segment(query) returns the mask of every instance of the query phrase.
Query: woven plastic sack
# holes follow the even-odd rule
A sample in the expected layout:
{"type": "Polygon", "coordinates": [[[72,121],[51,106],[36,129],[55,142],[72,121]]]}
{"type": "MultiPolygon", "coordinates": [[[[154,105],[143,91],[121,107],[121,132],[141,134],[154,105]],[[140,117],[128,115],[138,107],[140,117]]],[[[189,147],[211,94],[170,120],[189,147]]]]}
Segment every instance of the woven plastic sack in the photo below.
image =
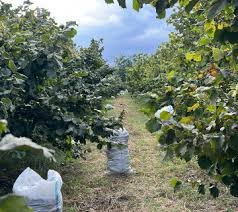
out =
{"type": "Polygon", "coordinates": [[[62,183],[63,185],[62,179],[59,173],[53,170],[48,170],[48,176],[47,180],[43,179],[40,175],[28,167],[28,168],[23,171],[19,176],[13,186],[13,192],[18,195],[25,197],[28,205],[30,207],[36,212],[62,212],[63,206],[63,201],[61,191],[62,183]]]}
{"type": "Polygon", "coordinates": [[[112,147],[106,151],[108,161],[107,162],[107,166],[108,174],[129,174],[133,173],[133,169],[130,167],[129,156],[128,144],[129,134],[126,129],[118,129],[120,130],[115,130],[113,134],[110,138],[111,145],[112,147]]]}

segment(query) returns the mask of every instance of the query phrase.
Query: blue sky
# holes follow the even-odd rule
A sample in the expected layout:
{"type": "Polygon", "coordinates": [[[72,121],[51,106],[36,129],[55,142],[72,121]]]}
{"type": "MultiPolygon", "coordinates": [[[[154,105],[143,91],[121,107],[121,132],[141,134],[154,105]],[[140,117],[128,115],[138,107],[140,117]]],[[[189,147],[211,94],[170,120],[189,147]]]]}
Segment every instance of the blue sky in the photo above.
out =
{"type": "Polygon", "coordinates": [[[166,20],[160,20],[156,18],[156,13],[154,9],[148,6],[144,7],[139,13],[133,10],[130,3],[127,9],[122,9],[116,4],[115,10],[113,11],[115,16],[113,17],[117,17],[113,23],[108,23],[104,25],[95,26],[79,26],[78,33],[74,41],[79,45],[86,46],[90,43],[91,38],[95,38],[98,39],[103,38],[105,47],[104,54],[105,59],[109,62],[112,63],[117,56],[124,55],[130,56],[136,53],[153,53],[159,45],[163,42],[168,40],[168,34],[172,31],[172,27],[167,25],[166,20]]]}
{"type": "MultiPolygon", "coordinates": [[[[145,6],[139,13],[133,10],[131,0],[128,0],[128,8],[124,9],[120,8],[117,3],[113,4],[107,5],[104,0],[31,0],[34,4],[35,7],[43,7],[49,10],[54,18],[60,23],[64,23],[67,21],[75,21],[79,24],[78,33],[75,39],[76,44],[82,46],[88,46],[92,38],[98,39],[103,38],[104,42],[104,56],[107,61],[111,63],[113,62],[115,57],[122,55],[132,55],[136,53],[153,53],[161,43],[168,40],[168,34],[172,31],[172,27],[167,25],[166,21],[157,19],[155,10],[149,6],[145,6]]],[[[20,5],[24,0],[3,0],[11,3],[14,5],[20,5]]]]}

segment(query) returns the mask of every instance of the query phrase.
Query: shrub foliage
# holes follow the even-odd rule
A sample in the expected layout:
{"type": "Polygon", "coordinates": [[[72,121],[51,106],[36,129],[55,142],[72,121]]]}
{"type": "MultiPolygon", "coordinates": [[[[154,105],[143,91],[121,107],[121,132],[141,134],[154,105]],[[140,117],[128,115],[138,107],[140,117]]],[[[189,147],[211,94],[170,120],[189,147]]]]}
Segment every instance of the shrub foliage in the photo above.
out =
{"type": "Polygon", "coordinates": [[[75,23],[71,21],[65,25],[59,25],[50,16],[49,12],[43,9],[32,10],[28,1],[24,5],[14,9],[8,4],[0,3],[0,66],[1,70],[0,75],[0,111],[2,118],[7,120],[12,134],[16,136],[25,136],[40,144],[48,142],[65,151],[68,156],[73,156],[78,157],[82,153],[80,144],[85,144],[87,140],[97,143],[99,147],[106,143],[106,137],[110,136],[111,130],[115,127],[120,126],[120,120],[113,118],[106,118],[104,115],[103,100],[117,93],[121,88],[117,85],[118,80],[114,75],[114,70],[107,65],[102,56],[102,52],[101,41],[93,40],[88,48],[80,48],[78,51],[73,42],[73,38],[76,34],[75,23]]]}
{"type": "MultiPolygon", "coordinates": [[[[150,118],[146,125],[150,132],[155,133],[161,146],[166,152],[166,159],[175,156],[189,162],[195,156],[201,169],[218,181],[222,182],[229,187],[231,195],[238,197],[238,191],[238,106],[237,98],[238,94],[238,57],[237,14],[238,8],[237,1],[217,0],[213,1],[193,0],[179,1],[180,5],[173,13],[168,22],[174,26],[176,31],[170,34],[169,42],[162,44],[153,56],[138,56],[132,67],[127,70],[128,82],[131,91],[146,94],[146,106],[142,109],[150,118]],[[165,112],[158,117],[154,116],[157,110],[172,104],[174,110],[173,114],[165,112]]],[[[159,0],[153,2],[159,16],[163,17],[166,9],[172,7],[177,1],[159,0]]],[[[214,183],[202,182],[198,187],[198,191],[205,193],[205,185],[209,185],[210,193],[216,198],[220,192],[214,183]]],[[[134,8],[138,9],[146,2],[144,1],[134,0],[134,8]]],[[[119,1],[122,7],[124,1],[119,1]]],[[[152,1],[145,1],[151,3],[152,1]]]]}

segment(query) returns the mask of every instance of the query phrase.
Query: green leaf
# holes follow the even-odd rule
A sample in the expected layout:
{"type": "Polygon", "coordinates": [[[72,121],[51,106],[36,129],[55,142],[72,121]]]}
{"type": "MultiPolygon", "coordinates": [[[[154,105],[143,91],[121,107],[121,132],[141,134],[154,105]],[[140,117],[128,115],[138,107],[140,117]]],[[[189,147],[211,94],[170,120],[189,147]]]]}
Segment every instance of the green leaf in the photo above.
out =
{"type": "Polygon", "coordinates": [[[200,167],[200,168],[205,170],[209,169],[212,165],[212,161],[206,156],[200,156],[202,157],[198,157],[198,164],[200,167]]]}
{"type": "Polygon", "coordinates": [[[203,46],[207,45],[211,42],[210,38],[206,37],[202,37],[198,42],[199,46],[203,46]]]}
{"type": "Polygon", "coordinates": [[[101,150],[103,147],[104,146],[100,143],[98,144],[97,145],[97,149],[101,150]]]}
{"type": "Polygon", "coordinates": [[[157,0],[156,5],[155,3],[156,12],[160,18],[161,14],[163,14],[165,11],[167,6],[167,2],[164,0],[157,0]]]}
{"type": "Polygon", "coordinates": [[[133,9],[137,11],[139,11],[141,6],[138,0],[133,0],[133,9]]]}
{"type": "Polygon", "coordinates": [[[198,193],[203,194],[204,196],[205,192],[205,185],[202,184],[198,186],[198,193]]]}
{"type": "Polygon", "coordinates": [[[234,150],[238,152],[238,134],[234,134],[236,135],[233,135],[230,137],[229,146],[234,150]]]}
{"type": "Polygon", "coordinates": [[[117,0],[119,4],[122,8],[126,8],[126,0],[117,0]]]}
{"type": "Polygon", "coordinates": [[[167,78],[169,81],[173,79],[176,73],[173,69],[172,71],[171,71],[167,74],[167,78]]]}
{"type": "Polygon", "coordinates": [[[180,123],[185,124],[189,124],[193,123],[193,121],[194,117],[192,116],[188,116],[186,117],[182,117],[182,120],[181,118],[180,123]]]}
{"type": "Polygon", "coordinates": [[[238,46],[234,46],[232,52],[233,59],[236,60],[238,59],[238,46]]]}
{"type": "Polygon", "coordinates": [[[194,154],[195,148],[194,146],[189,146],[188,144],[186,153],[183,157],[185,160],[187,162],[192,160],[194,154]]]}
{"type": "Polygon", "coordinates": [[[188,5],[189,4],[189,0],[179,0],[179,5],[182,7],[184,7],[188,5]]]}
{"type": "Polygon", "coordinates": [[[0,120],[0,135],[3,133],[7,132],[7,121],[5,120],[0,120]]]}
{"type": "Polygon", "coordinates": [[[185,10],[188,14],[189,13],[199,1],[200,0],[192,0],[186,5],[185,10]]]}
{"type": "Polygon", "coordinates": [[[166,111],[164,111],[160,113],[160,118],[162,121],[166,121],[170,119],[171,118],[171,114],[168,112],[166,111]]]}
{"type": "Polygon", "coordinates": [[[187,144],[184,142],[177,144],[175,148],[175,150],[178,154],[179,152],[179,156],[184,157],[187,151],[187,144]]]}
{"type": "Polygon", "coordinates": [[[215,198],[217,198],[219,195],[219,190],[216,186],[212,185],[209,189],[210,189],[210,194],[215,198]]]}
{"type": "Polygon", "coordinates": [[[104,1],[108,4],[114,3],[114,1],[112,0],[106,0],[104,1]]]}
{"type": "Polygon", "coordinates": [[[201,54],[193,52],[189,52],[191,53],[186,53],[186,55],[185,56],[188,61],[194,61],[199,62],[203,59],[202,58],[201,54]]]}
{"type": "Polygon", "coordinates": [[[231,42],[229,43],[234,44],[238,43],[238,32],[236,31],[231,31],[231,29],[229,28],[223,28],[225,29],[215,31],[215,39],[222,43],[231,42]]]}
{"type": "Polygon", "coordinates": [[[214,61],[218,62],[219,61],[224,57],[224,52],[221,50],[217,48],[214,48],[212,49],[214,61]]]}
{"type": "Polygon", "coordinates": [[[216,110],[216,105],[208,105],[206,109],[208,111],[212,113],[214,113],[216,110]]]}
{"type": "Polygon", "coordinates": [[[169,145],[174,143],[176,139],[176,134],[174,129],[170,128],[167,132],[166,137],[166,144],[168,144],[169,145]]]}
{"type": "Polygon", "coordinates": [[[215,0],[209,10],[208,14],[208,18],[211,19],[212,19],[220,13],[224,8],[227,4],[227,0],[216,0],[216,2],[215,0]]]}
{"type": "Polygon", "coordinates": [[[4,21],[6,18],[6,16],[4,16],[0,15],[0,21],[4,21]]]}
{"type": "Polygon", "coordinates": [[[182,182],[178,180],[175,178],[174,178],[170,180],[170,185],[174,188],[174,192],[178,191],[181,187],[182,186],[182,182]]]}
{"type": "Polygon", "coordinates": [[[169,161],[173,158],[174,154],[174,152],[171,148],[167,148],[166,151],[166,153],[163,159],[163,161],[169,161]]]}
{"type": "Polygon", "coordinates": [[[214,35],[216,31],[216,26],[214,21],[208,21],[210,22],[206,22],[204,25],[204,29],[207,34],[210,38],[214,38],[214,35]]]}
{"type": "Polygon", "coordinates": [[[7,66],[13,73],[16,73],[17,72],[17,68],[13,60],[9,60],[7,66]]]}
{"type": "Polygon", "coordinates": [[[68,38],[72,38],[77,34],[77,30],[73,28],[70,28],[67,32],[66,30],[66,35],[68,38]]]}
{"type": "Polygon", "coordinates": [[[80,78],[85,77],[89,75],[89,73],[85,71],[75,71],[72,75],[73,77],[80,78]]]}
{"type": "Polygon", "coordinates": [[[13,195],[8,195],[0,198],[0,212],[16,212],[16,210],[22,212],[33,212],[33,209],[30,209],[27,205],[24,198],[19,196],[13,195]]]}
{"type": "Polygon", "coordinates": [[[187,112],[189,112],[197,110],[200,106],[200,104],[198,103],[193,104],[190,108],[189,106],[187,109],[187,112]]]}
{"type": "Polygon", "coordinates": [[[2,98],[0,103],[2,103],[3,107],[4,105],[5,110],[9,110],[9,108],[12,112],[13,106],[11,99],[7,98],[2,98]]]}
{"type": "Polygon", "coordinates": [[[157,18],[162,19],[166,17],[166,10],[164,10],[164,11],[158,14],[157,18]]]}
{"type": "Polygon", "coordinates": [[[230,190],[230,194],[233,196],[238,197],[238,184],[236,183],[232,185],[231,184],[230,190]]]}
{"type": "Polygon", "coordinates": [[[146,122],[146,128],[150,131],[148,132],[153,133],[157,131],[161,128],[161,124],[159,124],[158,120],[155,118],[154,118],[150,119],[150,120],[146,122]]]}
{"type": "Polygon", "coordinates": [[[160,130],[156,133],[156,137],[159,143],[159,144],[164,145],[166,144],[166,138],[163,131],[161,130],[160,130]]]}
{"type": "Polygon", "coordinates": [[[232,177],[228,176],[224,176],[223,178],[222,176],[222,181],[226,186],[230,186],[231,185],[233,181],[232,182],[232,177]]]}

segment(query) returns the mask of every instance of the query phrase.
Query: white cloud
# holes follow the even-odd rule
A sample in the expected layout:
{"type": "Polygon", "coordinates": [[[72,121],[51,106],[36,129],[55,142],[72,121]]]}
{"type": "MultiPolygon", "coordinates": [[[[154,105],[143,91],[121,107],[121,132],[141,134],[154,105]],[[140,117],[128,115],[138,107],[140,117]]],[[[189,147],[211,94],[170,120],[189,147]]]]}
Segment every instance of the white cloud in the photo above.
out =
{"type": "Polygon", "coordinates": [[[157,37],[157,38],[159,37],[163,39],[167,38],[169,33],[172,30],[170,29],[166,26],[161,25],[160,27],[148,28],[140,35],[139,35],[132,39],[136,41],[141,41],[151,39],[153,39],[157,37]]]}
{"type": "MultiPolygon", "coordinates": [[[[120,16],[116,13],[118,13],[118,6],[114,4],[115,5],[107,5],[104,0],[30,0],[34,3],[34,7],[40,7],[48,9],[53,17],[60,23],[64,23],[67,21],[76,21],[82,27],[86,26],[87,27],[99,26],[118,23],[120,22],[120,16]]],[[[5,2],[11,3],[15,6],[23,3],[23,0],[5,0],[5,2]]]]}
{"type": "MultiPolygon", "coordinates": [[[[132,9],[132,0],[128,0],[128,7],[125,11],[116,4],[107,5],[104,0],[31,0],[35,6],[48,9],[53,17],[60,23],[64,23],[67,21],[76,21],[79,25],[79,32],[75,39],[75,43],[81,46],[87,46],[90,42],[91,38],[104,39],[105,52],[104,53],[105,57],[112,62],[114,57],[121,54],[130,55],[139,52],[152,53],[161,42],[168,40],[168,35],[171,30],[171,28],[167,26],[166,22],[156,19],[156,14],[155,9],[149,6],[146,6],[138,13],[132,9]]],[[[22,4],[24,0],[4,0],[2,1],[12,3],[14,6],[22,4]]]]}
{"type": "Polygon", "coordinates": [[[95,26],[103,26],[109,24],[116,24],[120,23],[120,17],[118,15],[112,14],[113,15],[109,15],[109,17],[101,17],[99,18],[91,16],[85,16],[77,21],[80,27],[81,26],[88,26],[86,27],[95,26]]]}

